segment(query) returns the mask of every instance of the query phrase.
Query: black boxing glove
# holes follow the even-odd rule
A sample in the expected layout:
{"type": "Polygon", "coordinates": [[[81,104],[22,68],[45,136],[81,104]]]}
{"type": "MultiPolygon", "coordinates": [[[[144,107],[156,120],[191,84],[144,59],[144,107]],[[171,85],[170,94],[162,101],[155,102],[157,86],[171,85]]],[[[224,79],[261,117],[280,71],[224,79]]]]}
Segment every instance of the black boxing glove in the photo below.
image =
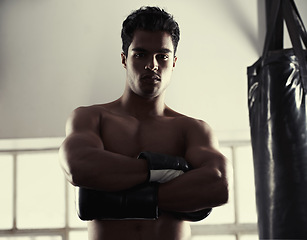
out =
{"type": "Polygon", "coordinates": [[[162,183],[167,182],[179,176],[185,172],[189,170],[189,168],[188,164],[185,160],[185,159],[181,157],[173,156],[145,151],[146,152],[141,152],[138,157],[138,159],[142,159],[147,160],[148,164],[148,182],[157,182],[162,183]]]}
{"type": "Polygon", "coordinates": [[[157,195],[158,187],[158,183],[150,183],[148,184],[132,188],[131,189],[117,192],[107,192],[89,189],[80,187],[76,187],[75,191],[76,201],[76,208],[78,216],[82,220],[91,220],[95,219],[102,220],[112,219],[116,220],[125,219],[157,219],[158,217],[157,195]]]}
{"type": "Polygon", "coordinates": [[[205,209],[193,212],[173,212],[172,214],[178,219],[188,221],[194,222],[203,220],[204,219],[212,212],[212,208],[207,208],[209,209],[205,209]]]}

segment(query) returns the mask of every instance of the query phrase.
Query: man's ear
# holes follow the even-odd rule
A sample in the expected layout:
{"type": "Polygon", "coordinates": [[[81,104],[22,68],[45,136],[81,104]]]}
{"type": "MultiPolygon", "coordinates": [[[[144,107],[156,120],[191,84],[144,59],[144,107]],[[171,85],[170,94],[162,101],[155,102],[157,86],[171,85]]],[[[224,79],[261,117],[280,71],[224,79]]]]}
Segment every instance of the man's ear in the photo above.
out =
{"type": "Polygon", "coordinates": [[[175,68],[177,60],[177,58],[178,57],[174,56],[173,64],[173,68],[175,68]]]}
{"type": "Polygon", "coordinates": [[[121,55],[123,68],[124,66],[125,70],[127,65],[126,62],[126,56],[122,51],[121,55]]]}

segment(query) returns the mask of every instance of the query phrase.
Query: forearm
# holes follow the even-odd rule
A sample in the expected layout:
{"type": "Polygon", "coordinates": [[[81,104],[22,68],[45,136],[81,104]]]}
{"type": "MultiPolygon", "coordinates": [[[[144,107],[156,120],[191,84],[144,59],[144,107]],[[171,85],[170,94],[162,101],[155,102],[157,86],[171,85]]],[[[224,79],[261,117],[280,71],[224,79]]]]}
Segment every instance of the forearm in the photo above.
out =
{"type": "Polygon", "coordinates": [[[110,191],[118,191],[130,188],[140,184],[146,181],[147,177],[147,169],[146,162],[140,159],[133,158],[103,150],[96,150],[88,154],[88,160],[83,161],[78,167],[75,171],[76,171],[80,181],[79,184],[80,186],[92,188],[99,190],[110,191]]]}
{"type": "Polygon", "coordinates": [[[74,185],[98,190],[109,191],[118,191],[130,188],[146,181],[148,172],[146,162],[142,159],[138,159],[111,152],[101,148],[88,146],[86,147],[74,146],[74,144],[70,143],[68,138],[68,141],[64,143],[60,150],[62,166],[67,175],[67,179],[74,185]]]}
{"type": "Polygon", "coordinates": [[[186,173],[175,179],[169,182],[162,184],[160,184],[158,196],[158,204],[160,209],[168,211],[176,211],[189,212],[196,211],[201,209],[215,207],[223,204],[227,202],[228,196],[227,181],[217,170],[211,169],[199,168],[186,173]]]}

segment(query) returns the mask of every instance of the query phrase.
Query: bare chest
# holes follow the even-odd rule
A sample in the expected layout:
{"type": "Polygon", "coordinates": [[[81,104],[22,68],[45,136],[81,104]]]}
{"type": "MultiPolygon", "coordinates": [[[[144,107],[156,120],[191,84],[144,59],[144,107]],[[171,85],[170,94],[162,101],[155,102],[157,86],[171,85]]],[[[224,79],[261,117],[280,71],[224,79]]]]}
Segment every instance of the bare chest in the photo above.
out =
{"type": "Polygon", "coordinates": [[[117,153],[123,154],[128,156],[135,157],[142,151],[150,151],[179,156],[184,156],[185,150],[185,140],[183,127],[175,118],[163,118],[147,121],[140,121],[133,118],[126,118],[115,116],[104,118],[100,125],[101,136],[105,149],[117,153]]]}

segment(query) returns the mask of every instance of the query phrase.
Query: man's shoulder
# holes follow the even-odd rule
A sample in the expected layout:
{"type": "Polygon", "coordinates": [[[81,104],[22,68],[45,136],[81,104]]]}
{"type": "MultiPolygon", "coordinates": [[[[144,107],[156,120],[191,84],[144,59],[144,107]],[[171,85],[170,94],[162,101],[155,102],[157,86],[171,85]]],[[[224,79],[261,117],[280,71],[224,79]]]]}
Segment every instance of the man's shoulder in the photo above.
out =
{"type": "Polygon", "coordinates": [[[171,117],[174,117],[174,126],[180,128],[185,134],[188,138],[198,136],[204,137],[209,139],[213,138],[213,134],[212,129],[209,124],[205,121],[201,119],[195,118],[187,115],[181,114],[175,114],[171,117]]]}
{"type": "Polygon", "coordinates": [[[216,148],[218,147],[218,142],[216,138],[212,129],[208,123],[203,120],[186,116],[182,118],[184,127],[185,128],[186,136],[188,140],[192,145],[196,145],[202,142],[204,146],[210,146],[216,148]]]}
{"type": "Polygon", "coordinates": [[[211,128],[208,123],[201,119],[194,118],[189,116],[182,116],[181,119],[181,121],[185,124],[188,129],[192,131],[196,131],[207,132],[207,133],[211,131],[211,128]]]}
{"type": "Polygon", "coordinates": [[[74,108],[73,114],[78,116],[79,115],[87,115],[88,117],[93,116],[98,116],[106,112],[110,111],[111,107],[112,109],[113,102],[110,103],[98,104],[86,106],[80,106],[75,109],[74,108]]]}
{"type": "Polygon", "coordinates": [[[174,111],[173,116],[178,124],[177,126],[179,126],[186,134],[186,136],[202,136],[208,138],[214,138],[212,129],[208,123],[204,120],[196,118],[186,115],[179,113],[175,112],[174,111]]]}
{"type": "Polygon", "coordinates": [[[201,119],[199,119],[186,115],[179,113],[175,111],[171,110],[169,113],[169,116],[173,117],[179,121],[187,127],[189,128],[198,129],[200,128],[204,130],[210,130],[210,127],[208,123],[201,119]]]}
{"type": "Polygon", "coordinates": [[[70,126],[90,126],[97,125],[100,121],[101,117],[105,111],[107,111],[103,104],[96,105],[84,106],[80,106],[74,109],[71,113],[67,120],[67,125],[70,126]]]}
{"type": "Polygon", "coordinates": [[[98,105],[82,106],[78,107],[72,111],[67,121],[66,126],[67,129],[82,130],[97,129],[97,127],[100,123],[102,118],[108,110],[108,104],[96,104],[98,105]]]}

